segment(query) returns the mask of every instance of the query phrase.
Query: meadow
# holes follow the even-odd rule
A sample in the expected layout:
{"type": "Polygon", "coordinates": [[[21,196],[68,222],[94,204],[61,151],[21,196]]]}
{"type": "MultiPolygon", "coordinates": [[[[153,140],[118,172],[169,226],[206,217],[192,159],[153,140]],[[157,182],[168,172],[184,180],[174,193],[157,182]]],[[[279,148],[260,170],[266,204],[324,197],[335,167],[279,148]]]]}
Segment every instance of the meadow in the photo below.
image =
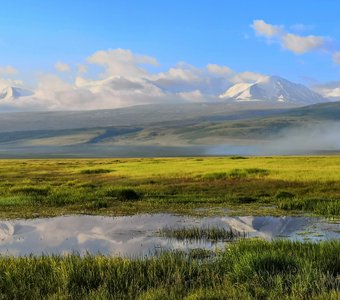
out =
{"type": "Polygon", "coordinates": [[[218,214],[219,212],[237,215],[286,215],[311,214],[337,218],[340,214],[340,156],[282,157],[253,157],[231,156],[230,157],[192,158],[155,158],[133,159],[78,159],[0,160],[0,218],[30,218],[68,214],[127,215],[143,213],[165,212],[196,215],[205,215],[218,214]]]}
{"type": "MultiPolygon", "coordinates": [[[[220,214],[241,215],[315,215],[337,220],[340,214],[340,156],[254,157],[231,156],[221,157],[118,159],[60,159],[0,160],[0,217],[4,219],[17,218],[31,218],[72,214],[87,214],[115,216],[162,212],[203,216],[220,214]]],[[[168,227],[159,232],[161,236],[183,240],[194,240],[202,238],[213,241],[229,241],[225,249],[213,251],[198,249],[187,252],[173,251],[161,253],[153,257],[135,258],[125,258],[96,255],[81,256],[75,253],[70,255],[32,256],[20,257],[0,256],[0,299],[211,299],[340,299],[340,241],[310,242],[294,242],[287,240],[264,241],[257,239],[243,239],[242,233],[214,228],[172,228],[168,227]]]]}

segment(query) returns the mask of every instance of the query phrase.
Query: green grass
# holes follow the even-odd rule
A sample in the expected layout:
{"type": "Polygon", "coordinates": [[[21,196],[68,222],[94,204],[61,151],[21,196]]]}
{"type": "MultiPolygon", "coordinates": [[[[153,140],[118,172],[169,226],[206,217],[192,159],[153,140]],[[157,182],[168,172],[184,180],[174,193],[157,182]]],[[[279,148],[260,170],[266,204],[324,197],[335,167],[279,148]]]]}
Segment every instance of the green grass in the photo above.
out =
{"type": "Polygon", "coordinates": [[[0,299],[7,299],[337,299],[340,295],[340,241],[317,243],[302,243],[286,241],[267,242],[256,240],[240,240],[212,258],[204,259],[201,255],[197,256],[180,252],[165,253],[153,258],[135,259],[126,259],[101,256],[84,256],[72,255],[64,257],[57,256],[25,257],[0,257],[0,299]]]}
{"type": "Polygon", "coordinates": [[[177,228],[165,227],[160,231],[160,235],[165,237],[178,239],[179,240],[202,240],[214,242],[227,242],[235,240],[241,237],[245,237],[245,234],[236,231],[231,229],[228,230],[223,228],[213,227],[187,227],[177,228]]]}
{"type": "Polygon", "coordinates": [[[168,212],[173,213],[208,215],[218,208],[228,208],[233,214],[252,215],[280,215],[308,213],[332,217],[339,217],[340,205],[340,156],[313,156],[308,157],[236,157],[194,158],[156,158],[134,159],[82,159],[0,160],[0,217],[5,218],[48,216],[79,213],[110,215],[129,215],[137,213],[168,212]],[[196,208],[206,208],[198,213],[196,208]]]}

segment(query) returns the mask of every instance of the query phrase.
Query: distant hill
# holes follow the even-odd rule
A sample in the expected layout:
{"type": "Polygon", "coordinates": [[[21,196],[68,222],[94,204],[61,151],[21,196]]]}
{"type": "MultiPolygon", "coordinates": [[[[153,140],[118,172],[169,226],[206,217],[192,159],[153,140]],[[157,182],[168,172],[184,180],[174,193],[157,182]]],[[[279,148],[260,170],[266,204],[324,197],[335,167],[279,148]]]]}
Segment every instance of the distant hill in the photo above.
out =
{"type": "Polygon", "coordinates": [[[335,101],[337,102],[331,102],[320,104],[311,105],[303,107],[295,108],[285,113],[290,116],[304,117],[308,117],[312,119],[325,120],[340,121],[340,101],[335,101]]]}
{"type": "Polygon", "coordinates": [[[285,111],[293,106],[279,103],[274,105],[265,103],[261,104],[227,103],[222,102],[220,103],[199,103],[177,104],[163,104],[143,105],[131,107],[115,109],[84,111],[62,111],[40,112],[30,112],[4,113],[0,114],[0,132],[26,131],[43,130],[54,130],[88,128],[130,126],[145,126],[156,123],[162,122],[181,121],[185,122],[206,119],[221,119],[219,120],[244,118],[254,116],[267,115],[282,109],[285,111]]]}
{"type": "MultiPolygon", "coordinates": [[[[141,150],[144,154],[152,156],[148,151],[152,151],[153,147],[184,147],[199,145],[237,144],[244,145],[262,144],[283,137],[289,130],[324,124],[340,122],[340,102],[333,102],[300,107],[289,108],[287,105],[263,106],[260,110],[258,105],[251,106],[240,103],[194,104],[150,105],[111,110],[72,112],[41,112],[0,114],[0,156],[5,157],[20,153],[26,157],[33,153],[38,156],[44,155],[51,156],[55,153],[59,156],[70,156],[76,155],[95,156],[101,152],[107,156],[119,149],[119,153],[129,156],[124,151],[124,147],[133,153],[138,155],[138,147],[148,147],[141,150]]],[[[157,148],[157,155],[162,155],[163,151],[157,148]]],[[[186,154],[190,156],[190,152],[187,147],[186,154]]]]}

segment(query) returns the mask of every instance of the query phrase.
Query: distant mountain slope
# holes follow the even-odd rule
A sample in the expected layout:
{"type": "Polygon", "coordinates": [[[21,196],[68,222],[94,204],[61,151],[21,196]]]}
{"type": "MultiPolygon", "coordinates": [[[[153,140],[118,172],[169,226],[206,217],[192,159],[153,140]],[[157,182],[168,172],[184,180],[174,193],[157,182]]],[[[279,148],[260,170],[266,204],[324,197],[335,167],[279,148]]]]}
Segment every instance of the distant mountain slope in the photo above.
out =
{"type": "Polygon", "coordinates": [[[30,96],[34,93],[29,90],[17,87],[9,86],[7,86],[5,87],[0,88],[0,100],[6,100],[17,99],[21,97],[30,96]]]}
{"type": "Polygon", "coordinates": [[[287,130],[292,130],[304,128],[313,128],[321,126],[326,133],[327,124],[332,124],[332,126],[340,120],[340,102],[335,102],[308,106],[300,108],[296,108],[284,111],[278,111],[274,112],[270,115],[254,116],[250,119],[249,115],[239,119],[219,120],[208,120],[185,125],[173,122],[163,126],[151,126],[127,136],[121,136],[101,141],[118,145],[190,145],[194,144],[199,145],[233,143],[254,143],[276,139],[286,135],[287,130]]]}
{"type": "Polygon", "coordinates": [[[229,88],[224,94],[220,95],[220,99],[227,99],[236,101],[253,102],[257,101],[276,102],[290,103],[307,105],[317,103],[327,102],[327,100],[320,95],[312,91],[305,86],[300,84],[293,83],[287,80],[277,76],[267,76],[254,83],[238,83],[229,88]]]}
{"type": "Polygon", "coordinates": [[[4,152],[4,145],[11,145],[11,147],[32,146],[64,146],[96,144],[96,148],[121,145],[141,145],[145,146],[156,145],[178,146],[183,145],[208,145],[228,143],[248,143],[269,140],[279,137],[285,130],[298,127],[337,121],[340,121],[340,102],[334,102],[287,109],[284,105],[279,109],[272,106],[259,109],[249,109],[251,106],[240,103],[161,105],[151,105],[112,110],[75,112],[41,112],[0,114],[0,143],[4,152]]]}
{"type": "Polygon", "coordinates": [[[85,111],[34,112],[4,113],[0,114],[0,132],[26,131],[41,130],[52,130],[107,127],[124,126],[147,126],[158,122],[184,121],[200,119],[218,119],[222,120],[230,118],[241,118],[256,116],[267,115],[281,109],[286,109],[293,106],[279,103],[275,105],[270,104],[256,105],[240,103],[193,103],[189,104],[163,104],[145,105],[116,109],[85,111]]]}
{"type": "Polygon", "coordinates": [[[325,120],[340,121],[340,101],[335,101],[337,102],[331,102],[319,104],[311,105],[303,107],[292,109],[287,112],[285,112],[286,115],[299,117],[299,116],[303,117],[307,117],[320,120],[325,120]]]}

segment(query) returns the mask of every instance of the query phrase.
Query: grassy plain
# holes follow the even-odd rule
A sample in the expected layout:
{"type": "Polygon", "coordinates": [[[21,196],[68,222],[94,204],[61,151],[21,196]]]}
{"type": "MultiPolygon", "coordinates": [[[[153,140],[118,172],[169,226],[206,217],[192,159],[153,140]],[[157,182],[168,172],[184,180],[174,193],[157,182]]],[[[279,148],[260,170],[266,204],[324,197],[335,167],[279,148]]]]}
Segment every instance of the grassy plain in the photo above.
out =
{"type": "Polygon", "coordinates": [[[247,215],[282,215],[308,213],[330,217],[338,217],[340,213],[340,156],[280,157],[235,157],[187,158],[102,159],[78,159],[0,160],[0,217],[7,218],[50,216],[75,213],[105,215],[126,215],[140,213],[165,212],[206,215],[219,213],[221,211],[225,214],[228,208],[230,214],[247,215]]]}

